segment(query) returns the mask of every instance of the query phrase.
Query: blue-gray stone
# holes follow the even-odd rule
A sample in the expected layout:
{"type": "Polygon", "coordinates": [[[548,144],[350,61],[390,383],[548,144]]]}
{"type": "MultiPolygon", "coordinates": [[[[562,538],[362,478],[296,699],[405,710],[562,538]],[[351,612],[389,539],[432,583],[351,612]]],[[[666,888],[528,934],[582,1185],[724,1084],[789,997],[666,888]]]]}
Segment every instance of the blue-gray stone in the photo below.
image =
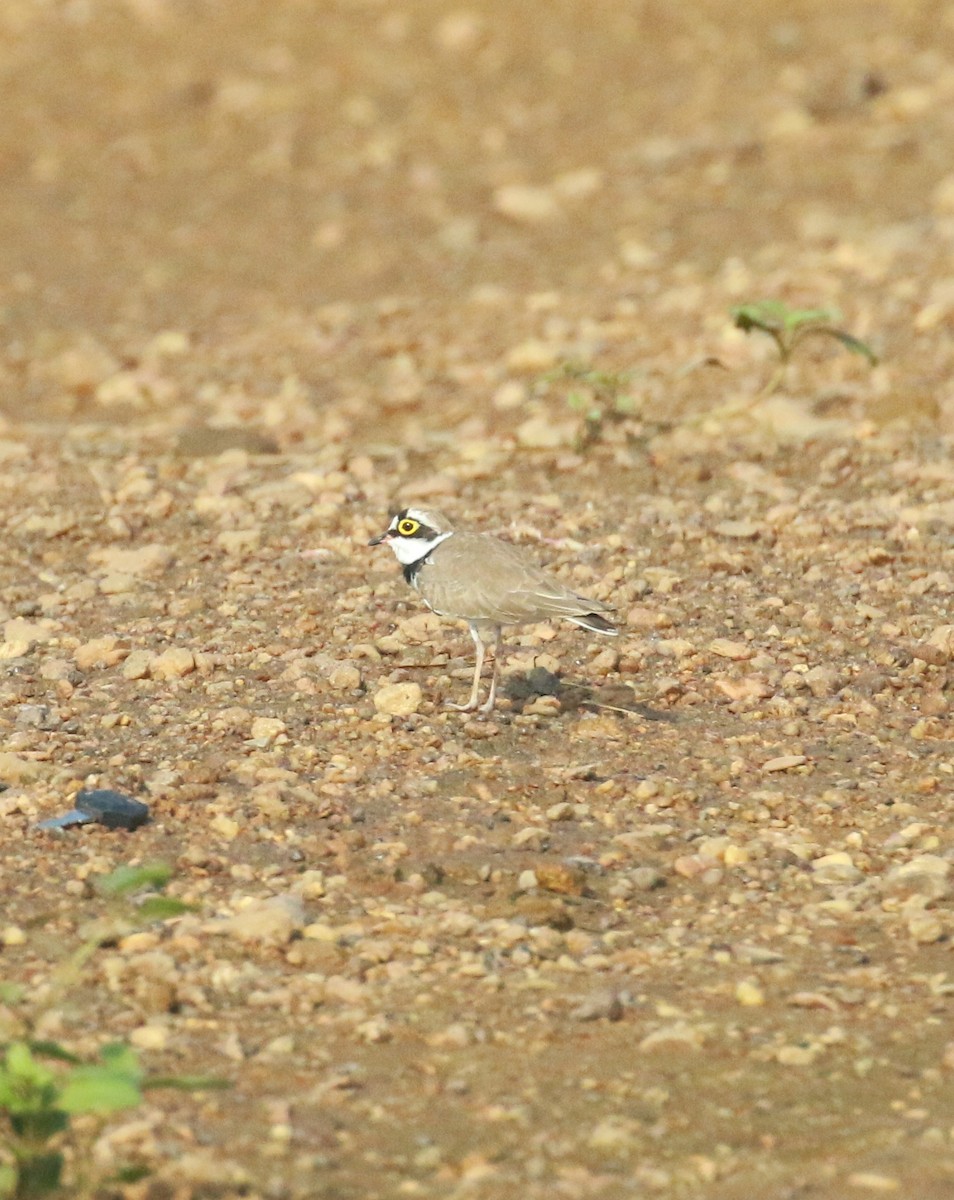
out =
{"type": "Polygon", "coordinates": [[[149,805],[108,788],[79,792],[75,798],[75,807],[63,815],[40,822],[34,827],[39,830],[64,829],[76,825],[94,822],[102,824],[108,828],[133,831],[146,822],[149,816],[149,805]]]}

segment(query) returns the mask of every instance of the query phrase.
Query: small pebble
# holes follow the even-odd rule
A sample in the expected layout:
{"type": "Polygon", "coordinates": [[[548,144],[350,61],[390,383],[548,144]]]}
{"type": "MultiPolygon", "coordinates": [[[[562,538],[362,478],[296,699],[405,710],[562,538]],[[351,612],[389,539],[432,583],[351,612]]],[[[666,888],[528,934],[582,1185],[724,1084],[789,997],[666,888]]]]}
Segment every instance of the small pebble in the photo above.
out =
{"type": "Polygon", "coordinates": [[[918,944],[927,945],[939,942],[945,935],[947,931],[945,923],[936,913],[922,913],[911,917],[907,922],[908,931],[912,939],[918,944]]]}
{"type": "Polygon", "coordinates": [[[279,945],[287,943],[295,932],[304,927],[304,909],[300,896],[289,894],[253,902],[242,908],[223,924],[222,931],[238,941],[246,944],[279,945]]]}
{"type": "Polygon", "coordinates": [[[416,683],[408,682],[386,685],[378,690],[373,697],[374,706],[379,713],[399,717],[406,717],[418,712],[423,700],[422,688],[416,683]]]}
{"type": "Polygon", "coordinates": [[[896,1193],[901,1190],[901,1181],[895,1177],[875,1172],[853,1172],[847,1176],[846,1182],[849,1186],[870,1192],[883,1194],[896,1193]]]}
{"type": "Polygon", "coordinates": [[[493,203],[498,212],[516,222],[532,224],[551,220],[561,214],[559,199],[551,189],[535,186],[514,184],[498,187],[493,194],[493,203]]]}
{"type": "Polygon", "coordinates": [[[745,1007],[754,1007],[763,1005],[765,1001],[765,994],[762,988],[751,981],[745,980],[738,983],[735,990],[735,997],[738,1003],[745,1007]]]}
{"type": "Polygon", "coordinates": [[[718,656],[737,661],[743,661],[754,657],[755,649],[749,644],[731,640],[726,638],[717,638],[709,644],[709,651],[718,656]]]}
{"type": "Polygon", "coordinates": [[[773,758],[765,762],[762,766],[763,772],[768,773],[785,772],[796,768],[805,765],[808,760],[806,756],[801,754],[792,754],[773,758]]]}
{"type": "Polygon", "coordinates": [[[624,1009],[619,994],[608,990],[594,993],[580,1002],[570,1013],[572,1019],[583,1022],[605,1019],[614,1022],[622,1018],[624,1009]]]}
{"type": "Polygon", "coordinates": [[[775,1056],[778,1063],[784,1066],[809,1066],[817,1059],[820,1048],[816,1046],[784,1045],[778,1049],[775,1056]]]}
{"type": "Polygon", "coordinates": [[[595,1127],[586,1142],[588,1148],[604,1154],[618,1155],[637,1150],[641,1143],[637,1122],[621,1117],[607,1117],[595,1127]]]}
{"type": "Polygon", "coordinates": [[[60,724],[60,718],[46,705],[29,704],[19,706],[17,710],[16,721],[17,726],[25,728],[50,729],[54,728],[60,724]]]}
{"type": "Polygon", "coordinates": [[[128,680],[137,680],[149,678],[152,673],[152,667],[158,656],[151,651],[137,650],[129,654],[123,663],[122,672],[124,678],[128,680]]]}
{"type": "Polygon", "coordinates": [[[701,1048],[705,1039],[701,1030],[685,1023],[678,1023],[655,1030],[647,1035],[638,1043],[638,1048],[644,1052],[662,1052],[696,1050],[701,1048]]]}
{"type": "Polygon", "coordinates": [[[119,639],[113,636],[106,636],[91,640],[78,646],[73,652],[73,657],[77,668],[82,671],[86,671],[96,667],[109,667],[123,660],[129,651],[120,645],[119,639]]]}
{"type": "Polygon", "coordinates": [[[740,540],[751,540],[759,537],[764,530],[764,526],[755,522],[744,520],[726,520],[715,525],[714,531],[723,537],[740,540]]]}
{"type": "Polygon", "coordinates": [[[629,878],[636,889],[643,891],[650,891],[665,886],[666,882],[664,875],[655,868],[646,866],[636,868],[630,873],[629,878]]]}
{"type": "Polygon", "coordinates": [[[150,665],[150,673],[153,679],[160,680],[173,680],[185,677],[195,670],[196,664],[192,651],[184,647],[173,647],[154,657],[150,665]]]}
{"type": "Polygon", "coordinates": [[[286,731],[287,727],[285,722],[279,718],[259,717],[252,721],[249,733],[253,741],[270,742],[286,731]]]}
{"type": "Polygon", "coordinates": [[[165,1026],[157,1024],[146,1024],[130,1031],[129,1042],[138,1049],[149,1051],[160,1051],[165,1049],[169,1041],[169,1031],[165,1026]]]}
{"type": "Polygon", "coordinates": [[[328,683],[333,689],[341,691],[353,691],[360,687],[361,677],[359,670],[352,665],[342,664],[332,670],[328,676],[328,683]]]}
{"type": "Polygon", "coordinates": [[[830,883],[850,884],[858,882],[865,876],[855,865],[850,855],[844,852],[834,852],[820,857],[814,860],[811,865],[812,872],[819,881],[830,883]]]}

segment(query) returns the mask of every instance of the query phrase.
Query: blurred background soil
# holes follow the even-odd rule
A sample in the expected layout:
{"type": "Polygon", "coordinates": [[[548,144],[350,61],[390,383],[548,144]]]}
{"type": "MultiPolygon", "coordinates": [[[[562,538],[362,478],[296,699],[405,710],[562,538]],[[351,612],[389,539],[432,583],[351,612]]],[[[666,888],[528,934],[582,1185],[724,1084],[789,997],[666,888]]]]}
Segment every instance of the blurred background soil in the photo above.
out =
{"type": "Polygon", "coordinates": [[[167,1096],[96,1143],[102,1163],[139,1156],[154,1178],[104,1195],[837,1197],[954,1195],[951,1008],[949,660],[954,510],[954,4],[911,0],[775,3],[380,0],[0,0],[0,514],[5,530],[2,747],[8,930],[0,970],[39,987],[96,907],[87,881],[129,858],[166,858],[206,918],[120,947],[51,1032],[84,1049],[127,1035],[163,1071],[196,1066],[236,1082],[209,1101],[167,1096]],[[613,654],[565,630],[520,636],[506,704],[491,723],[442,711],[466,686],[469,639],[420,615],[392,563],[365,550],[396,497],[436,502],[465,524],[508,534],[618,606],[627,629],[613,654]],[[802,347],[777,394],[761,394],[774,365],[772,342],[734,328],[731,307],[763,298],[840,310],[842,326],[875,348],[878,366],[819,338],[802,347]],[[44,840],[26,831],[89,779],[150,798],[154,824],[125,838],[96,829],[44,840]],[[283,943],[228,927],[223,961],[216,920],[285,892],[309,906],[283,943]],[[526,687],[539,663],[597,691],[588,707],[526,687]],[[423,696],[404,718],[373,705],[380,687],[412,680],[423,696]],[[587,434],[570,391],[600,414],[587,434]]]}

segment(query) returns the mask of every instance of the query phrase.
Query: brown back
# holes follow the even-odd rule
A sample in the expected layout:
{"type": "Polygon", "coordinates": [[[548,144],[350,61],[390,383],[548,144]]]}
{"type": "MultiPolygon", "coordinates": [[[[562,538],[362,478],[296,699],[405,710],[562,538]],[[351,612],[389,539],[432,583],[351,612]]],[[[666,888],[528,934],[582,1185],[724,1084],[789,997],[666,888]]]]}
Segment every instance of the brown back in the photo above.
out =
{"type": "Polygon", "coordinates": [[[541,569],[523,550],[488,535],[459,531],[437,546],[417,575],[416,586],[427,603],[438,614],[470,621],[503,624],[530,623],[556,617],[572,617],[612,611],[610,607],[599,601],[580,596],[541,569]]]}

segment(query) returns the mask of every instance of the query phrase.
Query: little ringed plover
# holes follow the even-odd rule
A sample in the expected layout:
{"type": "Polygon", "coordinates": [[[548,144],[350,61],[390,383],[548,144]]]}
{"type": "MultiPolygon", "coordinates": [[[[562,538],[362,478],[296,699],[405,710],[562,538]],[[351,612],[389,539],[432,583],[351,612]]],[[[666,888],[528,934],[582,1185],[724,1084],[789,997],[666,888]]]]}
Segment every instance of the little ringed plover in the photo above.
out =
{"type": "Polygon", "coordinates": [[[476,710],[481,671],[485,655],[485,640],[494,644],[493,671],[489,695],[479,711],[491,712],[495,701],[497,669],[502,627],[562,617],[591,632],[615,636],[619,632],[607,615],[615,611],[603,602],[581,596],[539,568],[522,549],[489,535],[457,530],[443,514],[430,508],[408,507],[394,515],[386,530],[370,540],[369,545],[389,544],[403,569],[405,580],[418,591],[429,608],[438,615],[466,621],[476,648],[476,665],[470,697],[466,704],[449,706],[465,712],[476,710]]]}

